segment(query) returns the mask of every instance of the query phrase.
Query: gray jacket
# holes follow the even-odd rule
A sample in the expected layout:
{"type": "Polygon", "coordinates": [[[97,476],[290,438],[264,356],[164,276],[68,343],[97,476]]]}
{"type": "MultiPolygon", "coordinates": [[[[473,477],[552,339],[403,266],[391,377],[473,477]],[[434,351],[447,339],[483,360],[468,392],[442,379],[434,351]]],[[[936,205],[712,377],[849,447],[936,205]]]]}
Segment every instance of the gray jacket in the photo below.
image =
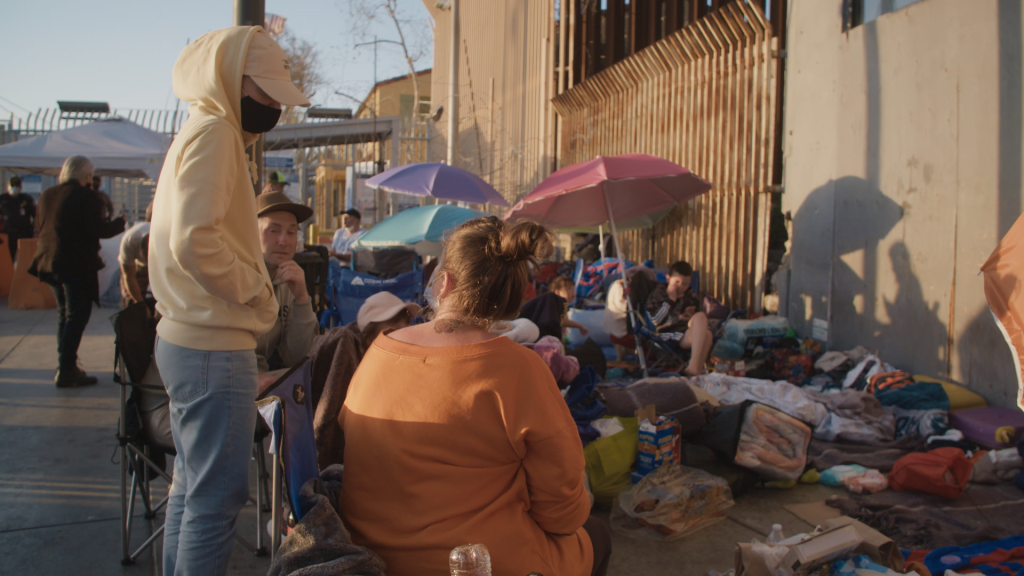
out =
{"type": "Polygon", "coordinates": [[[317,332],[318,323],[311,302],[299,305],[295,305],[295,298],[287,284],[280,283],[275,272],[273,283],[275,295],[279,304],[279,310],[277,319],[271,330],[257,339],[255,351],[260,374],[269,371],[269,360],[276,350],[286,366],[290,367],[297,363],[310,352],[317,332]]]}

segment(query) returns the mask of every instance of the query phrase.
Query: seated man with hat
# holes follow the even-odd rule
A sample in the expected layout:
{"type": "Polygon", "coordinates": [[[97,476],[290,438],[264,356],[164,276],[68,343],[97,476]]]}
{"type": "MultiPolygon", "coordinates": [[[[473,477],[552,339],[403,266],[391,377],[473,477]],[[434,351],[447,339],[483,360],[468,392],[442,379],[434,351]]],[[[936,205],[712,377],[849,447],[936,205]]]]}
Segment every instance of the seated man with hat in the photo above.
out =
{"type": "Polygon", "coordinates": [[[293,259],[298,247],[300,233],[299,225],[313,215],[313,209],[294,202],[282,192],[271,191],[257,196],[258,212],[258,227],[263,255],[279,306],[278,318],[270,331],[257,338],[256,353],[258,368],[261,375],[270,369],[269,359],[276,353],[285,367],[291,367],[308,354],[312,347],[318,324],[307,288],[304,271],[293,259]]]}

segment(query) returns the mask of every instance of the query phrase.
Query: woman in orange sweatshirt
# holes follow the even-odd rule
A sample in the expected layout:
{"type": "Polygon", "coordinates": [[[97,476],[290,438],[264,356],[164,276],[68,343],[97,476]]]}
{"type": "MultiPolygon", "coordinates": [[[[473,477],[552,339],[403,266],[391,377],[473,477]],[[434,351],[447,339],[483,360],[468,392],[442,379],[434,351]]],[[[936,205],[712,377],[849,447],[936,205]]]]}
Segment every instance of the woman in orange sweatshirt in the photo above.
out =
{"type": "Polygon", "coordinates": [[[389,576],[443,576],[449,574],[448,555],[455,546],[480,542],[489,548],[494,576],[525,576],[533,571],[549,576],[604,576],[610,553],[609,532],[599,520],[590,517],[590,501],[584,486],[584,457],[577,429],[548,367],[538,355],[504,337],[497,337],[487,331],[490,322],[516,318],[528,278],[528,263],[552,253],[552,233],[533,223],[510,225],[492,217],[467,222],[451,235],[430,286],[434,321],[380,335],[368,351],[352,380],[339,420],[347,438],[345,479],[339,508],[355,542],[373,550],[387,562],[389,576]]]}

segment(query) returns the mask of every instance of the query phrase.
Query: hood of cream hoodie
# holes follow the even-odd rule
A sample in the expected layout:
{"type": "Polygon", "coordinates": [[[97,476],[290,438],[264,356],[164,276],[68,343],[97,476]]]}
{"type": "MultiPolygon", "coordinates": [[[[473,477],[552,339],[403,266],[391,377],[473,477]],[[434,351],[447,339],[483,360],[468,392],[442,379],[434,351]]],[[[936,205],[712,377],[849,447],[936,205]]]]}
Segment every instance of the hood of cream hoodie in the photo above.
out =
{"type": "Polygon", "coordinates": [[[272,328],[278,307],[260,247],[253,173],[244,151],[258,136],[241,131],[240,110],[242,73],[249,44],[255,34],[265,34],[262,28],[239,26],[208,33],[183,49],[173,69],[173,89],[180,99],[190,102],[188,119],[168,150],[156,190],[150,240],[150,281],[162,318],[157,328],[161,338],[175,345],[200,350],[254,350],[257,337],[272,328]]]}

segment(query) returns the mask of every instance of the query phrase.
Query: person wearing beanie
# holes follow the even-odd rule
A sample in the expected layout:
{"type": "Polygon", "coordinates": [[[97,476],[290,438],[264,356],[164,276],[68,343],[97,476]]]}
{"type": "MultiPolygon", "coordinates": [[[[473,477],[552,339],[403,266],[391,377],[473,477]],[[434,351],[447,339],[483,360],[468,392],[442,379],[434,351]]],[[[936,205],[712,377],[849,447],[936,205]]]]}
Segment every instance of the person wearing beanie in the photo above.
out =
{"type": "Polygon", "coordinates": [[[284,51],[261,27],[239,26],[209,32],[184,48],[173,67],[174,94],[189,104],[189,117],[174,139],[166,155],[156,191],[149,246],[149,279],[160,317],[155,358],[170,399],[171,428],[177,454],[167,508],[164,539],[163,574],[226,574],[237,516],[248,499],[248,465],[257,415],[253,404],[258,391],[256,340],[273,328],[279,313],[274,284],[263,257],[257,220],[256,169],[245,150],[279,122],[282,107],[311,105],[292,82],[284,51]]]}

